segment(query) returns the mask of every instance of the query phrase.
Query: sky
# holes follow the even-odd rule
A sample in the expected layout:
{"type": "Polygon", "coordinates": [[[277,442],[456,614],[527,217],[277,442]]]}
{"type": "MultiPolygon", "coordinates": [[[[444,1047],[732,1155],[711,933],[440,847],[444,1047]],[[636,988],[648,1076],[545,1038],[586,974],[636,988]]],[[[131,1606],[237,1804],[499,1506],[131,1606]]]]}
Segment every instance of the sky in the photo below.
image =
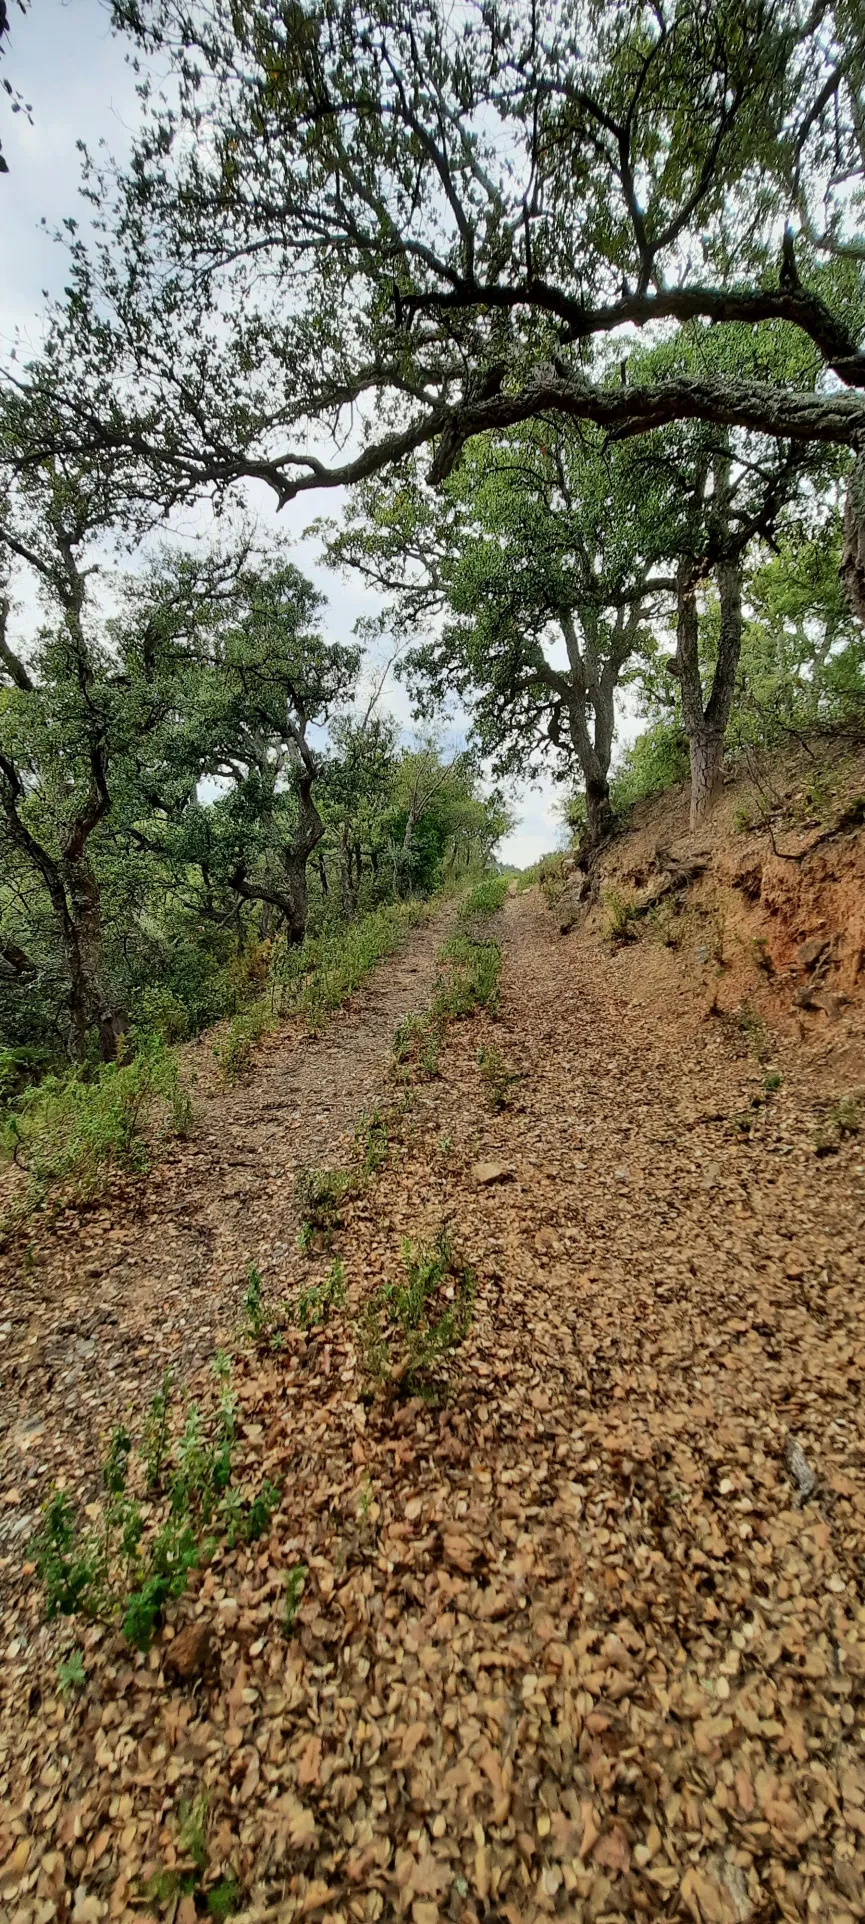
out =
{"type": "MultiPolygon", "coordinates": [[[[126,63],[123,44],[110,31],[107,12],[98,0],[32,0],[30,11],[21,17],[13,1],[12,29],[3,72],[32,109],[32,125],[23,111],[13,116],[0,93],[0,136],[10,172],[0,177],[0,343],[5,351],[17,340],[25,350],[38,348],[45,296],[63,292],[64,254],[51,235],[65,216],[84,213],[78,194],[79,160],[76,143],[83,138],[91,148],[103,139],[116,157],[123,158],[138,116],[134,77],[126,63]]],[[[303,541],[303,529],[317,515],[338,515],[339,493],[292,502],[276,519],[269,497],[252,502],[264,539],[271,519],[282,538],[290,541],[292,560],[315,580],[329,602],[324,626],[332,639],[348,641],[358,616],[377,612],[381,602],[355,579],[345,580],[319,564],[316,544],[303,541]]],[[[498,847],[499,858],[523,868],[563,841],[563,829],[555,808],[562,791],[549,779],[538,785],[518,784],[510,795],[518,826],[498,847]]],[[[411,734],[410,707],[401,685],[391,677],[383,699],[411,734]]],[[[447,726],[446,738],[455,745],[464,732],[465,719],[456,715],[447,726]]]]}

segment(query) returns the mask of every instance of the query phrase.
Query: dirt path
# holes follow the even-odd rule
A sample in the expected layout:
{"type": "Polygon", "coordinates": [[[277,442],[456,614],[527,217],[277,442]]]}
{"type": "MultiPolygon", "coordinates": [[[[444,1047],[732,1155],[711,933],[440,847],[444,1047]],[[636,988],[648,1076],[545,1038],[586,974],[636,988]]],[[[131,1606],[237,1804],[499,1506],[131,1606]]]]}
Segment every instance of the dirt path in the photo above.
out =
{"type": "Polygon", "coordinates": [[[401,952],[380,964],[370,981],[315,1039],[293,1023],[264,1041],[251,1076],[222,1092],[216,1090],[206,1037],[190,1058],[200,1057],[210,1093],[196,1098],[191,1134],[152,1175],[107,1207],[64,1216],[54,1230],[34,1230],[33,1245],[0,1258],[0,1488],[18,1488],[21,1501],[0,1509],[0,1590],[3,1555],[31,1534],[37,1513],[33,1502],[61,1472],[77,1485],[96,1466],[110,1425],[143,1408],[167,1365],[181,1383],[234,1333],[249,1263],[257,1265],[269,1289],[281,1287],[297,1268],[295,1179],[301,1168],[333,1167],[346,1160],[357,1118],[386,1092],[395,1028],[404,1015],[426,1005],[432,992],[436,951],[453,919],[449,908],[415,928],[401,952]]]}
{"type": "Polygon", "coordinates": [[[143,1880],[185,1864],[180,1808],[193,1794],[207,1798],[207,1864],[196,1894],[154,1909],[190,1924],[218,1877],[234,1876],[254,1913],[360,1923],[405,1916],[419,1924],[682,1917],[703,1924],[811,1918],[849,1924],[865,1915],[865,1441],[862,1259],[865,1195],[861,1138],[820,1159],[794,1053],[771,1057],[783,1081],[766,1099],[750,1035],[702,1018],[674,955],[635,947],[615,957],[558,937],[536,894],[507,904],[502,1015],[456,1025],[390,1167],[349,1207],[340,1239],[350,1306],[310,1339],[297,1333],[279,1355],[241,1353],[235,1363],[242,1463],[252,1483],[267,1472],[284,1491],[269,1543],[220,1554],[175,1617],[215,1627],[217,1668],[186,1686],[170,1678],[164,1642],[140,1660],[97,1630],[82,1639],[90,1681],[80,1704],[59,1702],[53,1684],[56,1643],[36,1622],[7,1658],[10,1714],[0,1752],[0,1798],[8,1801],[6,1895],[13,1924],[141,1916],[143,1880]],[[441,1407],[365,1397],[353,1315],[379,1281],[401,1275],[401,1238],[431,1237],[444,1224],[478,1280],[475,1316],[450,1397],[441,1407]],[[513,1107],[490,1114],[477,1057],[480,1042],[497,1047],[520,1077],[513,1107]],[[309,1571],[299,1618],[287,1642],[278,1629],[287,1571],[300,1559],[309,1571]],[[785,1457],[794,1436],[819,1479],[803,1508],[785,1457]],[[478,1162],[499,1164],[498,1181],[479,1182],[478,1162]]]}

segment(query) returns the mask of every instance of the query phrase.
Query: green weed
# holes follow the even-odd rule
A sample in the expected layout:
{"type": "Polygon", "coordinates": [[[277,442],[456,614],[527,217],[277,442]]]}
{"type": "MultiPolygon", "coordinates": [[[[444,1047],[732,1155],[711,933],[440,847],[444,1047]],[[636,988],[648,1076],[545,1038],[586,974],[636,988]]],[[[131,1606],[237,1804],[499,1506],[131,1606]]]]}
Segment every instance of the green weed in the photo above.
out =
{"type": "Polygon", "coordinates": [[[331,1308],[343,1307],[345,1300],[344,1271],[342,1262],[337,1259],[333,1263],[327,1276],[321,1284],[302,1289],[298,1295],[296,1305],[296,1319],[301,1329],[305,1330],[326,1324],[331,1308]]]}
{"type": "Polygon", "coordinates": [[[238,1882],[229,1875],[221,1878],[208,1892],[206,1900],[206,1909],[207,1915],[217,1920],[219,1924],[240,1908],[241,1898],[241,1888],[238,1882]]]}
{"type": "Polygon", "coordinates": [[[306,1581],[307,1567],[299,1561],[287,1574],[283,1618],[283,1630],[286,1635],[291,1635],[298,1614],[306,1581]]]}
{"type": "Polygon", "coordinates": [[[150,1402],[144,1428],[144,1458],[146,1474],[146,1488],[151,1489],[159,1487],[168,1450],[172,1383],[171,1372],[167,1369],[163,1375],[161,1383],[150,1402]]]}
{"type": "Polygon", "coordinates": [[[637,941],[637,905],[632,898],[620,895],[617,891],[610,889],[605,894],[603,902],[605,914],[605,935],[613,949],[637,941]]]}
{"type": "Polygon", "coordinates": [[[45,1078],[38,1086],[26,1089],[5,1121],[2,1140],[6,1153],[29,1173],[29,1190],[21,1208],[25,1212],[39,1205],[50,1191],[61,1190],[70,1200],[89,1201],[102,1194],[117,1174],[140,1174],[148,1168],[154,1144],[169,1135],[183,1135],[190,1121],[190,1102],[175,1058],[155,1036],[127,1063],[103,1063],[88,1077],[80,1070],[45,1078]]]}
{"type": "Polygon", "coordinates": [[[494,1112],[499,1112],[512,1105],[514,1085],[521,1079],[519,1073],[509,1068],[500,1050],[495,1045],[480,1045],[477,1060],[485,1086],[489,1104],[494,1112]]]}
{"type": "Polygon", "coordinates": [[[279,1491],[268,1482],[248,1504],[230,1484],[236,1418],[230,1393],[223,1389],[215,1422],[207,1433],[196,1405],[190,1407],[176,1444],[170,1445],[171,1387],[167,1374],[146,1415],[140,1452],[135,1450],[128,1432],[117,1428],[112,1436],[103,1468],[105,1497],[99,1521],[85,1527],[67,1492],[54,1491],[45,1506],[33,1550],[47,1617],[79,1615],[104,1622],[118,1621],[128,1642],[146,1651],[168,1603],[184,1594],[192,1570],[212,1555],[221,1534],[248,1542],[264,1533],[279,1500],[279,1491]],[[162,1490],[168,1511],[154,1530],[147,1511],[127,1487],[133,1478],[142,1491],[162,1490]]]}
{"type": "Polygon", "coordinates": [[[263,1304],[263,1281],[259,1271],[254,1265],[250,1264],[247,1269],[246,1278],[247,1285],[243,1299],[243,1305],[245,1332],[253,1343],[259,1343],[267,1329],[267,1319],[263,1304]]]}
{"type": "Polygon", "coordinates": [[[491,875],[482,878],[463,899],[458,910],[458,919],[464,924],[471,922],[474,918],[490,916],[501,909],[507,896],[509,881],[509,877],[502,875],[491,875]]]}
{"type": "Polygon", "coordinates": [[[302,1215],[302,1224],[298,1240],[301,1248],[306,1254],[313,1248],[318,1238],[326,1248],[337,1229],[341,1226],[341,1205],[357,1180],[356,1174],[347,1170],[302,1171],[296,1179],[295,1193],[302,1215]]]}
{"type": "Polygon", "coordinates": [[[359,1155],[362,1175],[367,1178],[377,1174],[386,1159],[388,1151],[388,1133],[387,1124],[376,1104],[369,1113],[363,1111],[355,1130],[355,1141],[359,1155]]]}
{"type": "Polygon", "coordinates": [[[206,1833],[207,1798],[202,1794],[193,1800],[181,1803],[179,1813],[178,1843],[183,1855],[191,1859],[199,1875],[205,1869],[207,1858],[206,1833]]]}
{"type": "Polygon", "coordinates": [[[812,1142],[817,1156],[836,1154],[845,1140],[859,1134],[865,1125],[865,1109],[859,1096],[848,1094],[826,1106],[823,1114],[812,1131],[812,1142]]]}
{"type": "Polygon", "coordinates": [[[430,1394],[441,1386],[444,1369],[451,1354],[464,1341],[471,1323],[475,1286],[470,1270],[455,1266],[450,1236],[442,1229],[432,1244],[402,1245],[406,1282],[386,1285],[371,1298],[359,1322],[359,1339],[366,1374],[377,1380],[430,1394]]]}
{"type": "Polygon", "coordinates": [[[492,1016],[498,1012],[500,993],[501,948],[497,941],[476,939],[464,933],[452,938],[440,951],[440,958],[445,967],[439,976],[431,1012],[433,1016],[448,1020],[460,1020],[469,1016],[478,1008],[486,1008],[492,1016]]]}
{"type": "Polygon", "coordinates": [[[309,939],[299,948],[283,952],[280,964],[283,971],[281,998],[282,1013],[299,1013],[304,1017],[311,1033],[317,1033],[328,1013],[341,1005],[367,977],[380,959],[397,949],[426,912],[425,905],[415,901],[382,906],[348,926],[309,939]]]}
{"type": "Polygon", "coordinates": [[[411,1014],[401,1022],[395,1034],[393,1053],[398,1069],[413,1079],[426,1080],[436,1079],[440,1072],[440,1053],[443,1036],[443,1020],[430,1014],[411,1014]]]}
{"type": "Polygon", "coordinates": [[[213,1047],[223,1083],[229,1087],[251,1068],[255,1049],[274,1019],[269,997],[261,997],[233,1017],[225,1034],[213,1047]]]}
{"type": "Polygon", "coordinates": [[[59,1661],[57,1667],[58,1685],[61,1695],[65,1698],[85,1687],[87,1679],[82,1653],[79,1647],[74,1647],[66,1658],[59,1661]]]}

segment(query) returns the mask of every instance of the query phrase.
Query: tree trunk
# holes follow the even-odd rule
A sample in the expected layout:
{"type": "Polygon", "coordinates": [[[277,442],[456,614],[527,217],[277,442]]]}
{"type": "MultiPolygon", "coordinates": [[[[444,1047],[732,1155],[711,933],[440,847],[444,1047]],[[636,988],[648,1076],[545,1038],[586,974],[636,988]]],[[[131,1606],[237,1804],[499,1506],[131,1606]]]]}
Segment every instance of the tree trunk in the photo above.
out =
{"type": "Polygon", "coordinates": [[[123,1060],[129,1053],[129,1021],[125,1009],[116,1002],[105,982],[100,889],[89,862],[83,860],[66,866],[66,891],[68,910],[62,919],[64,945],[70,977],[70,1006],[76,1054],[81,1058],[86,1055],[90,1031],[96,1029],[101,1061],[123,1060]]]}
{"type": "Polygon", "coordinates": [[[596,848],[610,833],[613,817],[608,784],[605,778],[597,776],[593,778],[586,777],[585,788],[589,847],[596,848]]]}
{"type": "Polygon", "coordinates": [[[706,816],[721,791],[723,782],[724,735],[706,727],[689,735],[691,778],[690,826],[693,830],[706,816]]]}
{"type": "Polygon", "coordinates": [[[840,573],[850,609],[860,621],[865,622],[865,445],[859,451],[849,480],[844,515],[844,539],[840,573]]]}
{"type": "Polygon", "coordinates": [[[346,921],[350,922],[354,919],[357,908],[357,892],[354,877],[353,849],[347,828],[344,824],[340,844],[340,868],[339,872],[341,905],[346,921]]]}

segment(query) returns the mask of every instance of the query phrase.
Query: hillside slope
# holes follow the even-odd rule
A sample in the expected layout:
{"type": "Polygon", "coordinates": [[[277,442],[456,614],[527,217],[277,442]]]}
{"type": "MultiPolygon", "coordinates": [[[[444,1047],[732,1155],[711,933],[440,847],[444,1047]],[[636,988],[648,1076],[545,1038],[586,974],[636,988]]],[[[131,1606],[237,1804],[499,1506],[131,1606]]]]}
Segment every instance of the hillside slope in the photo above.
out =
{"type": "MultiPolygon", "coordinates": [[[[229,1889],[251,1916],[345,1920],[611,1920],[676,1916],[708,1924],[813,1916],[847,1922],[865,1916],[865,1597],[863,1143],[852,1107],[843,1126],[826,1113],[845,1090],[831,1077],[816,1092],[814,1054],[788,1009],[781,1024],[709,1015],[703,962],[651,929],[612,953],[596,932],[602,904],[567,938],[537,890],[510,899],[497,923],[504,950],[501,1007],[449,1025],[433,1078],[395,1086],[388,1160],[341,1211],[331,1247],[292,1257],[320,1285],[335,1253],[343,1261],[347,1298],[321,1327],[233,1345],[239,1466],[250,1489],[267,1475],[280,1491],[269,1531],[254,1544],[220,1548],[145,1655],[101,1627],[44,1626],[33,1574],[9,1556],[0,1778],[0,1891],[14,1924],[169,1916],[187,1924],[229,1889]],[[404,1275],[404,1239],[431,1245],[446,1231],[454,1273],[474,1272],[474,1319],[437,1398],[381,1386],[364,1366],[363,1315],[373,1290],[404,1275]],[[57,1692],[56,1653],[76,1639],[87,1675],[79,1694],[57,1692]],[[197,1624],[203,1654],[178,1671],[171,1645],[197,1624]],[[296,1617],[285,1619],[286,1576],[307,1571],[296,1617]]],[[[633,875],[642,861],[637,836],[613,851],[607,877],[633,875]]],[[[22,1423],[19,1484],[49,1458],[22,1423]]],[[[64,1271],[47,1268],[41,1279],[63,1313],[64,1271]]]]}

